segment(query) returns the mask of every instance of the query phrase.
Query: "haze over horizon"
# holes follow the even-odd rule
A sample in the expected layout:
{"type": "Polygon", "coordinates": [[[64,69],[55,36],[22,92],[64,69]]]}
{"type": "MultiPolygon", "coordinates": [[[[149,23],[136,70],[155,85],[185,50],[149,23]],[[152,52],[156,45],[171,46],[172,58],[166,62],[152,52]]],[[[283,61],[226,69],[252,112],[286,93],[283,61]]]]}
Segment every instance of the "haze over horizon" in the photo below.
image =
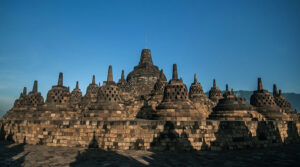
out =
{"type": "Polygon", "coordinates": [[[117,82],[121,75],[121,70],[124,69],[126,76],[139,61],[141,50],[147,46],[151,51],[154,64],[163,69],[167,78],[171,79],[172,64],[177,62],[179,75],[188,87],[193,81],[193,74],[197,73],[199,81],[206,93],[210,88],[214,77],[219,87],[224,91],[226,83],[236,90],[256,90],[257,78],[262,77],[264,88],[272,91],[273,82],[284,92],[291,92],[300,93],[299,63],[300,59],[300,1],[270,0],[260,1],[256,0],[242,1],[235,0],[229,1],[106,1],[57,1],[53,0],[37,1],[0,1],[0,108],[11,106],[14,100],[18,97],[25,85],[30,92],[35,79],[40,83],[38,88],[45,100],[48,91],[52,85],[56,85],[59,71],[64,73],[64,85],[69,86],[71,91],[75,86],[75,82],[79,80],[79,86],[83,93],[95,74],[97,83],[106,81],[108,66],[112,65],[114,78],[117,82]]]}

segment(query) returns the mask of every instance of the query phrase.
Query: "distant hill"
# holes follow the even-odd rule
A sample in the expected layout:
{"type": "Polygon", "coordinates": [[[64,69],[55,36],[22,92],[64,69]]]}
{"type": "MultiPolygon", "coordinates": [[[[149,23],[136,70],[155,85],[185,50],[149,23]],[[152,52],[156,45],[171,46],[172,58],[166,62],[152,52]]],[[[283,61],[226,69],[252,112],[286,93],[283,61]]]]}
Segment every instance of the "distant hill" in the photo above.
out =
{"type": "Polygon", "coordinates": [[[293,108],[297,110],[297,112],[299,112],[300,114],[300,94],[292,93],[283,93],[283,96],[287,98],[291,103],[293,108]]]}

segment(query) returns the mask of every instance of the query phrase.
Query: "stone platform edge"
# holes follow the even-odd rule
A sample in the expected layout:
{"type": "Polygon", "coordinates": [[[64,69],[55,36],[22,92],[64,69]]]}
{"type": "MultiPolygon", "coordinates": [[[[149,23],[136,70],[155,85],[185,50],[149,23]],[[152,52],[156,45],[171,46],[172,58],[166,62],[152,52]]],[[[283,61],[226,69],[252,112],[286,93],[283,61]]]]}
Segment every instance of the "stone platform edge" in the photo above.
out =
{"type": "Polygon", "coordinates": [[[35,144],[53,146],[82,147],[98,148],[106,150],[211,150],[215,151],[267,147],[300,142],[300,121],[221,121],[215,120],[193,121],[177,121],[141,120],[115,121],[101,121],[79,120],[0,120],[0,139],[11,141],[18,143],[35,144]]]}

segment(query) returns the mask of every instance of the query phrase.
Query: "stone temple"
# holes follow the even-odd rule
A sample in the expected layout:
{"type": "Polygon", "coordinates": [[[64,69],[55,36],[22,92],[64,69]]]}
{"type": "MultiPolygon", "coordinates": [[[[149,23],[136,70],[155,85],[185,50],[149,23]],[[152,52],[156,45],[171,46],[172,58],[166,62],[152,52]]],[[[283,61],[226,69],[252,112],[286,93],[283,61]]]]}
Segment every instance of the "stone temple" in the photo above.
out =
{"type": "Polygon", "coordinates": [[[282,96],[281,90],[277,91],[277,86],[274,84],[273,95],[263,88],[262,78],[258,78],[258,86],[251,97],[250,104],[243,98],[235,95],[233,89],[229,90],[228,84],[225,91],[221,91],[214,80],[208,95],[205,94],[196,74],[194,74],[194,81],[188,88],[180,76],[180,69],[173,63],[172,79],[167,80],[163,70],[154,65],[150,49],[143,49],[141,54],[140,61],[126,77],[123,69],[121,77],[117,83],[113,77],[113,66],[108,66],[107,80],[97,84],[95,76],[92,77],[92,82],[88,86],[85,92],[81,92],[78,80],[74,89],[70,91],[69,87],[63,84],[63,73],[59,73],[57,85],[52,86],[44,100],[38,89],[38,81],[34,81],[32,90],[27,95],[27,88],[25,87],[19,98],[15,100],[14,105],[0,120],[0,139],[11,140],[18,143],[41,144],[52,146],[87,147],[92,146],[104,149],[161,150],[212,150],[239,149],[253,147],[266,147],[288,143],[299,142],[300,126],[299,115],[292,107],[290,102],[282,96]]]}

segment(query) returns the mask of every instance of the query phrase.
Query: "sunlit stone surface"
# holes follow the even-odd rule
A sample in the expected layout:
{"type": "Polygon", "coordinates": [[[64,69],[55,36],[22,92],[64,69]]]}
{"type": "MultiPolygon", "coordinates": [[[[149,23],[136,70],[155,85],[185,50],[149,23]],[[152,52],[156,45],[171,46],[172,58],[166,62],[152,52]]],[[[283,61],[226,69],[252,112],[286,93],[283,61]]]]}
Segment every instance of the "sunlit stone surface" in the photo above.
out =
{"type": "Polygon", "coordinates": [[[58,84],[53,86],[49,91],[45,100],[38,91],[38,82],[34,81],[32,92],[28,93],[25,87],[19,98],[15,100],[14,106],[0,119],[0,139],[4,140],[37,145],[99,148],[106,150],[150,150],[154,151],[173,150],[187,151],[198,150],[231,150],[251,148],[260,148],[285,144],[299,142],[300,127],[299,116],[288,101],[281,95],[281,91],[277,92],[278,87],[274,86],[273,95],[263,88],[261,77],[258,81],[258,89],[253,92],[250,104],[246,102],[244,98],[236,96],[227,86],[224,93],[217,87],[215,79],[207,97],[196,75],[189,89],[178,75],[177,64],[173,65],[172,77],[168,82],[163,71],[153,64],[152,57],[150,49],[144,49],[141,54],[140,62],[128,75],[126,79],[124,70],[117,84],[113,78],[113,68],[109,65],[107,79],[102,85],[96,84],[95,75],[83,96],[77,81],[75,89],[71,93],[69,87],[63,84],[63,73],[59,73],[58,84]]]}

